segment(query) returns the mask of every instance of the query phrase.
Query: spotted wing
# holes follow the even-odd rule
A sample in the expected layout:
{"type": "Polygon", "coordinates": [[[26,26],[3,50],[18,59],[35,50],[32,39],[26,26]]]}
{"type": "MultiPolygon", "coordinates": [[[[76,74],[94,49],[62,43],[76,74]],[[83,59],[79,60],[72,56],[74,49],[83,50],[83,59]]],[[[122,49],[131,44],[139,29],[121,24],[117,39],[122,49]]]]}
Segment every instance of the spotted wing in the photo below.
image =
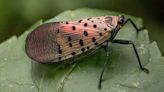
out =
{"type": "MultiPolygon", "coordinates": [[[[42,62],[44,63],[54,61],[52,62],[57,62],[63,60],[65,60],[80,54],[84,52],[86,52],[98,45],[102,44],[104,42],[110,37],[111,33],[111,30],[117,25],[110,25],[112,24],[106,22],[106,17],[96,17],[94,18],[90,18],[81,20],[69,21],[63,23],[63,22],[56,23],[58,22],[52,23],[44,24],[37,28],[31,33],[29,35],[27,38],[26,43],[26,51],[29,57],[30,57],[36,61],[42,62]]],[[[113,22],[111,21],[110,21],[111,23],[113,22]]]]}

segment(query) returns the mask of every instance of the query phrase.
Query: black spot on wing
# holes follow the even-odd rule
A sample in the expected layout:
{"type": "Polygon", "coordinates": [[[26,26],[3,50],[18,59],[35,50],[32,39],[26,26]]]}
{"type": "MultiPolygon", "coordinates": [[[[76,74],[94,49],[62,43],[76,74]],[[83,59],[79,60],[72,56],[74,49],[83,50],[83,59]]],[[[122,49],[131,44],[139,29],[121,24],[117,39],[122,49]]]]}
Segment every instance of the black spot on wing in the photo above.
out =
{"type": "Polygon", "coordinates": [[[92,42],[95,42],[96,40],[96,38],[94,36],[92,39],[92,42]]]}
{"type": "Polygon", "coordinates": [[[86,23],[84,23],[84,27],[87,27],[88,24],[86,23]]]}
{"type": "Polygon", "coordinates": [[[72,55],[75,55],[76,53],[77,52],[72,52],[72,55]]]}
{"type": "Polygon", "coordinates": [[[104,31],[107,31],[107,28],[104,28],[104,31]]]}
{"type": "Polygon", "coordinates": [[[82,21],[83,20],[79,20],[78,23],[81,23],[82,21]]]}
{"type": "Polygon", "coordinates": [[[95,24],[94,23],[93,28],[97,28],[97,25],[95,24]]]}
{"type": "Polygon", "coordinates": [[[102,33],[99,33],[99,36],[102,36],[102,33]]]}
{"type": "Polygon", "coordinates": [[[71,41],[71,37],[69,35],[68,37],[68,41],[71,41]]]}
{"type": "Polygon", "coordinates": [[[76,27],[74,26],[72,26],[72,30],[76,30],[76,27]]]}
{"type": "Polygon", "coordinates": [[[82,47],[84,45],[83,41],[84,40],[80,39],[79,43],[82,47]]]}
{"type": "Polygon", "coordinates": [[[83,32],[84,36],[88,36],[88,32],[86,31],[83,32]]]}
{"type": "Polygon", "coordinates": [[[61,60],[61,57],[57,58],[60,60],[61,60]]]}
{"type": "Polygon", "coordinates": [[[81,51],[84,52],[85,50],[85,48],[82,48],[81,51]]]}
{"type": "Polygon", "coordinates": [[[72,47],[72,43],[69,43],[69,47],[72,47]]]}

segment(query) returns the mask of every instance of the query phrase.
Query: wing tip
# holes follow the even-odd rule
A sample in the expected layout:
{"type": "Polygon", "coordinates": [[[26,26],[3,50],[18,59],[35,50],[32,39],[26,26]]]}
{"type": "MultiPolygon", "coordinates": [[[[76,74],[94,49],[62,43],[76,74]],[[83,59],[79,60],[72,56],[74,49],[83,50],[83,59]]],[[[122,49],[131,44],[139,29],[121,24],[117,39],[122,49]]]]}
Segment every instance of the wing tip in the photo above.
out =
{"type": "Polygon", "coordinates": [[[54,41],[52,38],[52,36],[56,35],[54,34],[51,36],[49,36],[53,30],[51,30],[56,28],[56,23],[51,25],[51,23],[46,23],[48,24],[44,24],[40,26],[35,29],[30,33],[28,35],[25,41],[25,50],[28,57],[35,61],[42,63],[49,63],[56,62],[55,59],[55,55],[56,53],[53,47],[55,44],[54,45],[55,42],[54,41]],[[47,30],[47,29],[51,31],[49,32],[43,32],[47,30]],[[46,39],[50,38],[50,40],[48,40],[46,39]],[[55,25],[54,27],[53,25],[54,25],[55,25]],[[54,42],[53,44],[52,42],[53,42],[54,42]]]}

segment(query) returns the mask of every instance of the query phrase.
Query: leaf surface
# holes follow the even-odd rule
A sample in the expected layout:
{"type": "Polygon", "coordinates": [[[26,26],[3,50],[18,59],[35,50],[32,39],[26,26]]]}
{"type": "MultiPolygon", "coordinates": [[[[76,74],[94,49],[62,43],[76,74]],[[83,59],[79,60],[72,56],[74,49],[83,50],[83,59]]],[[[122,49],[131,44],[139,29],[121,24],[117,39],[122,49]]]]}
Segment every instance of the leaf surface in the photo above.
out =
{"type": "MultiPolygon", "coordinates": [[[[164,57],[162,57],[157,45],[156,42],[150,43],[147,30],[140,31],[138,35],[130,23],[129,23],[121,29],[119,33],[116,38],[121,39],[131,40],[135,42],[138,51],[142,62],[144,66],[150,70],[150,74],[146,74],[140,70],[137,61],[137,59],[133,50],[132,46],[128,45],[112,44],[110,42],[110,54],[109,58],[110,60],[105,71],[104,78],[102,85],[102,89],[100,90],[97,88],[98,84],[98,80],[100,75],[103,63],[105,59],[105,54],[103,49],[98,49],[96,53],[92,55],[82,59],[78,63],[71,65],[63,65],[62,63],[50,64],[42,64],[35,62],[28,58],[25,52],[25,41],[27,34],[35,28],[43,23],[41,20],[36,23],[32,27],[19,37],[13,37],[6,41],[0,44],[0,92],[162,92],[164,88],[164,57]]],[[[73,11],[69,10],[64,12],[53,18],[45,22],[44,23],[50,22],[71,20],[74,19],[79,19],[89,17],[107,15],[120,15],[121,13],[114,12],[103,10],[83,8],[84,9],[78,9],[73,11]]],[[[143,26],[142,19],[135,17],[123,14],[127,18],[131,18],[136,23],[139,28],[143,26]]]]}

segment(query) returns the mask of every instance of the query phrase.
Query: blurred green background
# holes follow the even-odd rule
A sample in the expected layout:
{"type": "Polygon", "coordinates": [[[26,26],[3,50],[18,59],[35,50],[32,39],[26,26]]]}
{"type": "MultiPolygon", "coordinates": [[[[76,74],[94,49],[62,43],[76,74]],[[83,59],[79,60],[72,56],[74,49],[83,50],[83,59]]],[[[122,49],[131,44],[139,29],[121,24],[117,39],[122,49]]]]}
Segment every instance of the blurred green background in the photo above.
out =
{"type": "Polygon", "coordinates": [[[19,36],[33,24],[37,21],[41,19],[45,20],[53,17],[62,12],[66,10],[71,10],[79,8],[84,8],[84,7],[100,9],[109,10],[125,13],[130,15],[137,16],[143,18],[145,26],[146,26],[149,31],[151,41],[157,41],[162,52],[163,54],[164,52],[164,35],[163,37],[164,31],[164,10],[163,12],[164,5],[162,0],[0,0],[0,42],[4,41],[8,38],[14,35],[15,35],[19,36]]]}

